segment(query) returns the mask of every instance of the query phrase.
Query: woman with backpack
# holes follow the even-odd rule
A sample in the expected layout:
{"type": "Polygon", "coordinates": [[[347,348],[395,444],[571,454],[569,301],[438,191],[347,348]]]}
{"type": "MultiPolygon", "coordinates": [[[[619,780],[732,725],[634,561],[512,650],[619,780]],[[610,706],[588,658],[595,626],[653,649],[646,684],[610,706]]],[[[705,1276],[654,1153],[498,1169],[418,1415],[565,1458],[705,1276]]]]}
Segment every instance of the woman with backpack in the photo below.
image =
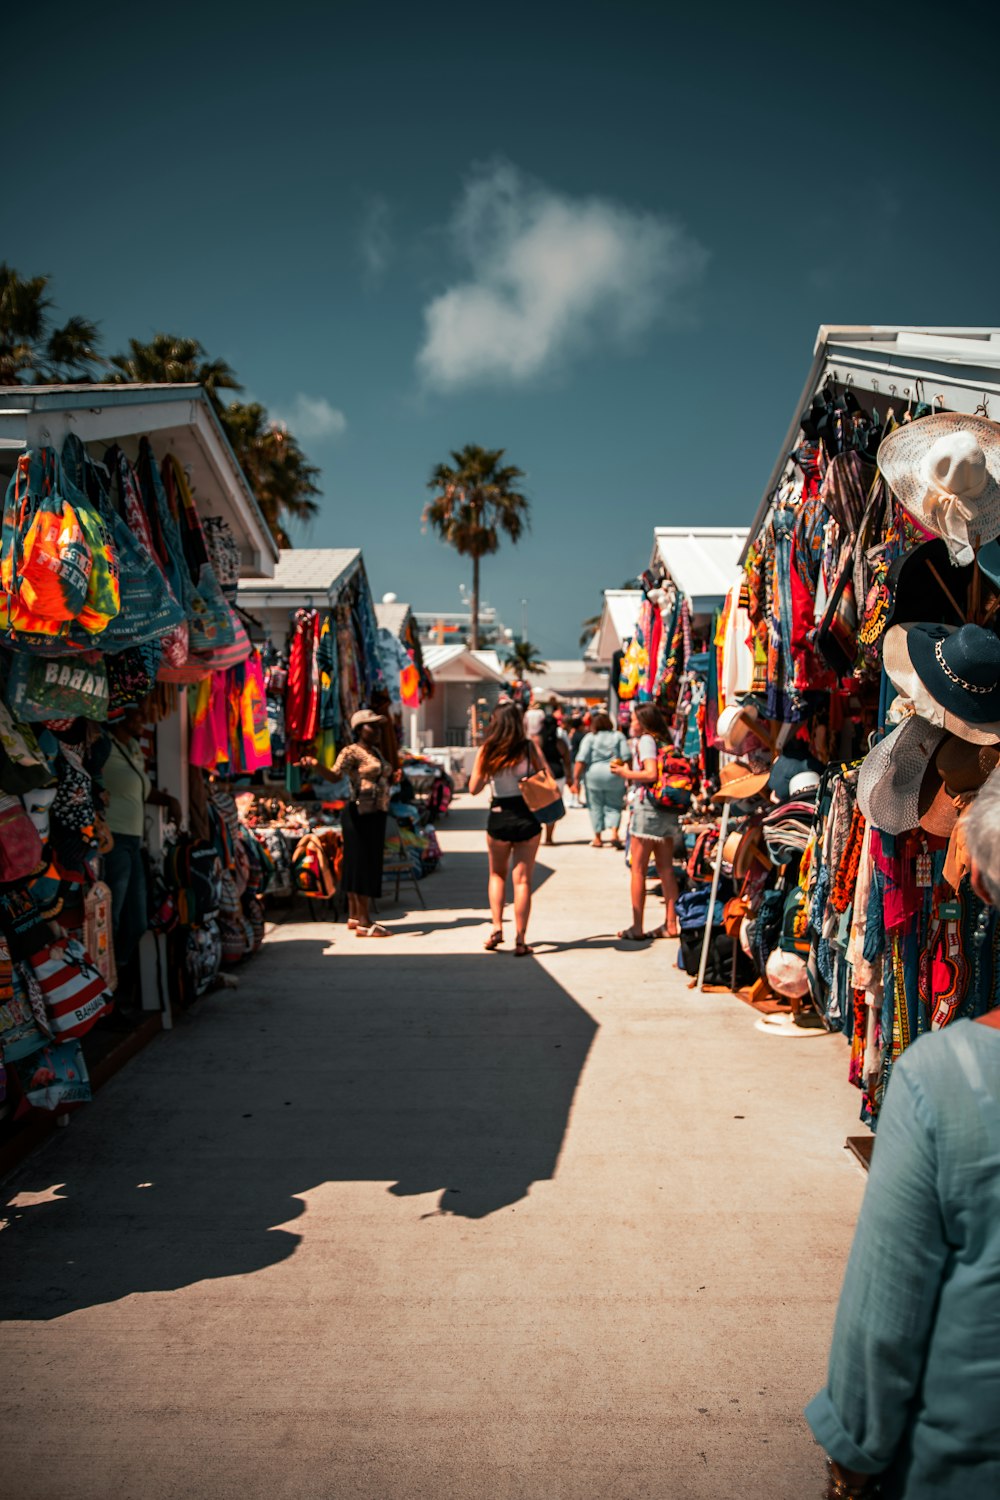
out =
{"type": "Polygon", "coordinates": [[[469,793],[476,795],[492,782],[492,797],[486,830],[489,859],[488,890],[493,929],[484,946],[494,952],[504,940],[503,923],[507,874],[512,873],[516,935],[515,956],[528,956],[532,951],[525,939],[531,908],[531,883],[542,827],[523,799],[520,783],[523,778],[541,771],[544,763],[538,749],[526,733],[521,711],[512,702],[496,707],[485,739],[477,754],[469,782],[469,793]]]}
{"type": "Polygon", "coordinates": [[[668,726],[660,710],[653,704],[642,704],[632,710],[630,725],[634,746],[631,768],[617,758],[610,763],[611,772],[635,789],[630,828],[632,925],[618,933],[620,939],[630,941],[679,936],[676,911],[677,885],[673,870],[673,852],[675,843],[681,836],[678,814],[668,806],[660,806],[653,798],[653,789],[658,780],[658,760],[660,751],[669,741],[668,726]],[[647,934],[643,928],[647,869],[651,858],[655,861],[665,901],[665,922],[647,934]]]}

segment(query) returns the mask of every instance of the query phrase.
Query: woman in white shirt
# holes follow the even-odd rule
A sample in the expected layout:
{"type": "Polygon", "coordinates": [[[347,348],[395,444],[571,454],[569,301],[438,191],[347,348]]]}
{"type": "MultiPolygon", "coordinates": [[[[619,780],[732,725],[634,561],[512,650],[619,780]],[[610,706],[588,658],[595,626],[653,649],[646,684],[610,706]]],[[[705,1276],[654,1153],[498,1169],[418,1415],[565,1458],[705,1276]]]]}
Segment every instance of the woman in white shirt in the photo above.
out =
{"type": "Polygon", "coordinates": [[[469,790],[475,796],[491,781],[493,794],[486,830],[489,859],[489,900],[494,929],[484,945],[491,952],[503,942],[503,920],[508,870],[513,882],[516,935],[515,956],[525,956],[532,952],[525,939],[531,908],[531,882],[542,827],[525,802],[520,787],[521,779],[542,769],[543,761],[526,733],[522,713],[513,703],[498,706],[492,717],[487,735],[477,754],[470,779],[469,790]]]}
{"type": "Polygon", "coordinates": [[[660,710],[651,704],[641,704],[632,711],[630,731],[635,744],[631,769],[619,760],[611,761],[610,771],[637,789],[631,815],[630,830],[632,925],[618,934],[619,938],[630,941],[678,936],[676,909],[677,885],[673,870],[673,849],[682,832],[677,814],[652,802],[647,793],[656,782],[658,747],[669,739],[668,726],[660,710]],[[655,861],[665,900],[665,923],[647,934],[643,929],[647,868],[651,858],[655,861]]]}

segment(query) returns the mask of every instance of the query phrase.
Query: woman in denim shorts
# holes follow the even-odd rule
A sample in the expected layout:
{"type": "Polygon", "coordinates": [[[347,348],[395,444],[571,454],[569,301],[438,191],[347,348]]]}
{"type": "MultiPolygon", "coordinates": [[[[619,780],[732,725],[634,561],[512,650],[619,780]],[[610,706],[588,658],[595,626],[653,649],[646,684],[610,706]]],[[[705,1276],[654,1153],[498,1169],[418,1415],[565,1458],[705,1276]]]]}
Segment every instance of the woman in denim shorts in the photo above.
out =
{"type": "Polygon", "coordinates": [[[678,936],[676,909],[677,887],[673,869],[673,845],[682,836],[678,817],[672,810],[659,807],[649,799],[649,790],[657,779],[657,748],[669,738],[668,726],[660,710],[651,704],[641,704],[633,710],[629,727],[634,744],[632,768],[619,761],[612,761],[610,770],[636,789],[630,824],[632,925],[618,933],[619,938],[629,941],[678,936]],[[646,875],[650,858],[654,859],[661,883],[665,904],[665,922],[647,934],[643,927],[646,892],[646,875]]]}

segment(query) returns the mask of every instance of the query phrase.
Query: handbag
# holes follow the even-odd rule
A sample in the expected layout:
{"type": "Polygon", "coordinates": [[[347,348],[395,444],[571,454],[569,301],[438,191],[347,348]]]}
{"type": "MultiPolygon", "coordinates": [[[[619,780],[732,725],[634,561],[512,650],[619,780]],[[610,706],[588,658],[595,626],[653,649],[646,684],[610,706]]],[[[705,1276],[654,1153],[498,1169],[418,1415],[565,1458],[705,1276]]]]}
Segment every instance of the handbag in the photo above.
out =
{"type": "Polygon", "coordinates": [[[0,796],[0,881],[6,884],[21,880],[38,871],[44,862],[42,841],[20,798],[12,796],[0,796]]]}
{"type": "Polygon", "coordinates": [[[562,818],[566,811],[560,791],[551,773],[546,766],[532,774],[520,779],[519,786],[524,801],[537,820],[543,824],[551,824],[562,818]]]}

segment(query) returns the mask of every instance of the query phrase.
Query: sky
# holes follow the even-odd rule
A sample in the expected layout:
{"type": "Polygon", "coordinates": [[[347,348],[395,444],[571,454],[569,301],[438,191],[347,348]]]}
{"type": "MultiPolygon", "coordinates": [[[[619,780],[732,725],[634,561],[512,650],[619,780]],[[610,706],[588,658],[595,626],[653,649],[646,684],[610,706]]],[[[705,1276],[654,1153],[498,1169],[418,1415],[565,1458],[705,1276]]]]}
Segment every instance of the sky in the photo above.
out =
{"type": "Polygon", "coordinates": [[[24,274],[50,273],[59,312],[97,318],[107,354],[161,330],[193,337],[233,365],[248,393],[288,423],[323,476],[320,515],[295,537],[300,546],[362,546],[376,598],[390,590],[420,609],[457,610],[470,567],[420,525],[431,467],[468,442],[501,449],[523,472],[532,510],[530,534],[483,564],[483,595],[516,630],[526,607],[529,637],[550,659],[577,655],[581,620],[598,612],[603,588],[618,586],[649,564],[654,525],[750,523],[798,400],[820,323],[975,325],[1000,323],[994,266],[1000,218],[993,166],[994,104],[988,69],[996,23],[987,4],[858,8],[592,3],[505,6],[175,3],[166,8],[57,2],[46,7],[44,37],[30,6],[4,16],[7,179],[0,256],[24,274]]]}

